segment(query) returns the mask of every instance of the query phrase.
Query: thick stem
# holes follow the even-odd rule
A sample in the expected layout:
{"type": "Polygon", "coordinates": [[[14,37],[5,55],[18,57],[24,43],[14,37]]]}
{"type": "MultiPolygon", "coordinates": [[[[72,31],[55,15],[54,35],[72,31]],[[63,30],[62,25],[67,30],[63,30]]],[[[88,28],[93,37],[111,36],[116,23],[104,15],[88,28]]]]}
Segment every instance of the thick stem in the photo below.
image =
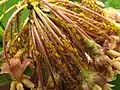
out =
{"type": "Polygon", "coordinates": [[[40,37],[43,37],[43,40],[44,38],[47,43],[49,40],[46,34],[43,29],[45,28],[41,27],[41,26],[38,21],[39,20],[36,16],[35,11],[33,11],[32,16],[33,14],[33,18],[35,22],[35,25],[38,30],[39,34],[43,35],[40,37]]]}
{"type": "Polygon", "coordinates": [[[64,39],[66,39],[66,36],[65,35],[61,33],[61,31],[49,18],[41,11],[39,12],[45,17],[46,21],[50,24],[51,28],[53,28],[53,31],[54,29],[57,34],[58,35],[59,35],[64,39]]]}
{"type": "Polygon", "coordinates": [[[37,88],[39,88],[39,87],[43,89],[41,90],[44,90],[44,86],[43,82],[42,73],[41,69],[38,55],[36,54],[37,48],[35,38],[34,32],[34,28],[35,27],[31,26],[32,36],[34,46],[35,52],[34,50],[35,54],[34,52],[36,59],[35,57],[37,66],[38,77],[40,79],[38,80],[38,84],[39,84],[41,85],[37,88]]]}
{"type": "Polygon", "coordinates": [[[79,27],[77,26],[79,25],[77,25],[70,19],[63,14],[58,11],[50,4],[45,0],[40,0],[50,8],[57,14],[62,18],[69,23],[73,25],[74,29],[75,27],[76,29],[83,38],[91,38],[79,27]]]}
{"type": "Polygon", "coordinates": [[[75,4],[75,3],[62,0],[57,0],[58,2],[62,2],[72,6],[78,8],[82,10],[93,14],[100,17],[105,20],[109,22],[109,20],[105,17],[102,15],[101,15],[98,13],[88,8],[87,8],[84,6],[77,4],[75,4]]]}
{"type": "MultiPolygon", "coordinates": [[[[97,21],[90,18],[85,15],[86,16],[80,16],[80,14],[72,11],[71,10],[60,7],[55,7],[61,11],[64,11],[72,15],[76,16],[80,18],[85,18],[83,19],[94,25],[94,21],[95,22],[98,24],[97,27],[99,26],[103,26],[103,23],[97,21]]],[[[96,25],[95,24],[95,26],[96,26],[96,25]]]]}
{"type": "Polygon", "coordinates": [[[26,4],[22,6],[14,12],[8,21],[5,28],[4,36],[3,45],[5,57],[9,65],[10,65],[7,54],[6,47],[7,41],[6,43],[7,37],[7,35],[10,24],[13,18],[23,9],[29,5],[26,4]]]}
{"type": "MultiPolygon", "coordinates": [[[[52,42],[55,44],[56,48],[54,49],[58,48],[58,47],[55,40],[53,40],[55,39],[51,37],[46,29],[46,27],[44,27],[44,26],[40,20],[39,19],[39,23],[35,23],[37,24],[37,27],[40,23],[40,27],[41,25],[42,27],[41,29],[39,28],[40,31],[42,28],[43,28],[46,33],[52,42]]],[[[64,70],[62,65],[60,65],[58,66],[61,72],[63,73],[66,78],[69,77],[72,82],[73,81],[74,81],[71,76],[68,75],[70,74],[67,74],[64,70]]],[[[53,57],[56,63],[55,64],[59,62],[60,61],[59,57],[57,60],[53,54],[52,58],[53,57]]],[[[42,34],[41,32],[40,35],[42,34]]],[[[40,49],[40,51],[41,51],[41,50],[40,49]]],[[[53,62],[53,61],[52,60],[52,62],[53,62]]]]}
{"type": "MultiPolygon", "coordinates": [[[[72,17],[76,19],[77,19],[77,20],[80,25],[80,21],[83,21],[83,23],[86,23],[95,29],[99,32],[100,32],[109,39],[111,40],[109,36],[105,33],[106,32],[100,29],[100,28],[96,26],[84,19],[77,16],[75,16],[72,14],[65,12],[63,12],[64,14],[70,18],[72,17]]],[[[86,32],[85,29],[84,31],[86,32]]],[[[62,13],[62,12],[61,11],[61,13],[62,13]]]]}
{"type": "Polygon", "coordinates": [[[34,25],[33,24],[34,29],[34,33],[36,38],[36,41],[37,39],[40,46],[41,51],[40,51],[42,54],[44,58],[46,65],[49,69],[51,74],[51,76],[56,87],[56,82],[54,76],[54,72],[51,66],[48,58],[45,50],[42,42],[40,38],[36,29],[34,25]]]}
{"type": "Polygon", "coordinates": [[[53,23],[57,23],[55,24],[64,30],[64,32],[66,32],[70,34],[67,38],[70,38],[68,39],[73,38],[71,39],[72,45],[74,43],[76,47],[80,50],[80,53],[79,53],[84,59],[85,60],[86,60],[84,56],[85,51],[84,51],[83,47],[79,41],[80,40],[77,40],[75,36],[72,32],[70,28],[68,26],[67,28],[67,23],[63,22],[65,21],[58,22],[61,20],[59,19],[54,18],[56,17],[51,17],[49,18],[55,22],[53,23]],[[64,27],[65,25],[66,27],[64,27]],[[62,24],[61,25],[61,23],[62,23],[62,24]],[[66,24],[63,24],[64,23],[66,24]],[[63,25],[64,25],[64,26],[63,27],[63,25]]]}
{"type": "Polygon", "coordinates": [[[40,11],[39,13],[40,9],[35,7],[34,8],[40,18],[44,23],[47,27],[48,29],[51,33],[52,35],[53,33],[53,35],[58,42],[59,44],[63,45],[61,41],[57,35],[52,29],[49,25],[44,18],[40,13],[40,11]]]}

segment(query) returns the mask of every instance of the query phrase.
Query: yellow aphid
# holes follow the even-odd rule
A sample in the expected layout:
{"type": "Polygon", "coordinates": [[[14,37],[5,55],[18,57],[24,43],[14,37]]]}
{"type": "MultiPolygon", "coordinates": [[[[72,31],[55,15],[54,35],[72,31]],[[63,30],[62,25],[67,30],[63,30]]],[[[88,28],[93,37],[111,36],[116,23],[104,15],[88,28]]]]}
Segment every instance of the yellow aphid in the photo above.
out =
{"type": "Polygon", "coordinates": [[[72,33],[76,33],[76,29],[72,28],[72,33]]]}
{"type": "MultiPolygon", "coordinates": [[[[79,2],[75,2],[75,4],[79,4],[79,2]]],[[[67,1],[69,0],[65,0],[67,1]]]]}
{"type": "Polygon", "coordinates": [[[39,55],[40,54],[39,51],[36,50],[36,54],[39,55]]]}
{"type": "Polygon", "coordinates": [[[80,13],[80,16],[83,17],[85,16],[84,13],[80,13]]]}
{"type": "Polygon", "coordinates": [[[16,86],[17,90],[24,90],[23,84],[21,83],[17,83],[16,86]]]}
{"type": "Polygon", "coordinates": [[[62,46],[59,46],[58,49],[62,51],[64,51],[64,50],[62,46]]]}
{"type": "Polygon", "coordinates": [[[57,53],[55,53],[55,56],[59,58],[61,56],[57,53]]]}
{"type": "MultiPolygon", "coordinates": [[[[49,88],[54,88],[54,84],[53,80],[51,76],[49,76],[47,84],[49,88]]],[[[59,83],[60,79],[60,75],[56,73],[54,75],[56,82],[57,86],[59,83]]]]}
{"type": "Polygon", "coordinates": [[[60,65],[63,63],[60,61],[58,61],[57,64],[60,65]]]}
{"type": "MultiPolygon", "coordinates": [[[[49,0],[47,1],[53,3],[57,1],[58,0],[49,0]]],[[[68,0],[62,0],[65,1],[70,1],[68,0]]]]}
{"type": "Polygon", "coordinates": [[[81,38],[77,33],[76,36],[77,40],[80,40],[81,38]]]}
{"type": "Polygon", "coordinates": [[[48,0],[48,2],[56,2],[56,0],[48,0]]]}
{"type": "Polygon", "coordinates": [[[22,81],[25,86],[29,88],[34,88],[35,85],[28,79],[24,78],[26,79],[22,79],[22,81]]]}
{"type": "Polygon", "coordinates": [[[36,0],[27,0],[30,2],[34,2],[36,0]]]}
{"type": "Polygon", "coordinates": [[[92,31],[94,29],[91,27],[88,29],[92,31]]]}
{"type": "Polygon", "coordinates": [[[49,88],[53,88],[54,86],[54,85],[51,75],[48,79],[48,82],[47,83],[49,88]]]}
{"type": "Polygon", "coordinates": [[[11,83],[10,90],[16,90],[16,84],[19,82],[17,81],[12,81],[11,83]]]}
{"type": "Polygon", "coordinates": [[[50,49],[54,48],[54,45],[52,43],[49,43],[49,48],[52,48],[50,49]]]}

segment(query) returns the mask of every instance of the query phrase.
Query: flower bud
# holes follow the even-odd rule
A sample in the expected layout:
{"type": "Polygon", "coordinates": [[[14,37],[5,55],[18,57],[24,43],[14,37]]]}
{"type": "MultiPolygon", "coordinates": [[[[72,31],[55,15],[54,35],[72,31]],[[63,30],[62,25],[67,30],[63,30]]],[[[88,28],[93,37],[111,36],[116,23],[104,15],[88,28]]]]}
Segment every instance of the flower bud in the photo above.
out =
{"type": "Polygon", "coordinates": [[[109,77],[112,78],[114,77],[114,72],[111,66],[108,66],[107,70],[108,74],[109,77]]]}
{"type": "Polygon", "coordinates": [[[12,81],[11,83],[10,90],[16,90],[16,84],[19,82],[17,81],[12,81]]]}
{"type": "Polygon", "coordinates": [[[23,74],[23,78],[30,79],[30,76],[24,75],[23,74]]]}
{"type": "Polygon", "coordinates": [[[90,85],[89,87],[88,83],[84,83],[82,86],[82,90],[91,90],[90,85]]]}
{"type": "Polygon", "coordinates": [[[16,86],[17,90],[24,90],[24,88],[22,84],[23,83],[17,83],[16,86]]]}
{"type": "Polygon", "coordinates": [[[103,88],[103,90],[113,90],[110,88],[115,86],[107,83],[106,83],[103,88]]]}
{"type": "Polygon", "coordinates": [[[25,86],[29,88],[34,88],[35,85],[28,79],[24,78],[26,79],[22,79],[22,81],[25,86]]]}
{"type": "Polygon", "coordinates": [[[120,62],[116,61],[113,62],[113,67],[118,70],[120,71],[120,62]]]}
{"type": "Polygon", "coordinates": [[[108,55],[113,55],[111,56],[116,57],[120,56],[120,53],[114,50],[109,50],[107,51],[108,55]]]}
{"type": "Polygon", "coordinates": [[[101,7],[104,7],[105,6],[103,2],[96,0],[96,4],[101,7]]]}
{"type": "Polygon", "coordinates": [[[97,84],[91,89],[94,90],[102,90],[102,88],[98,85],[97,84]]]}
{"type": "Polygon", "coordinates": [[[119,61],[120,63],[120,57],[118,57],[112,60],[116,61],[119,61]]]}

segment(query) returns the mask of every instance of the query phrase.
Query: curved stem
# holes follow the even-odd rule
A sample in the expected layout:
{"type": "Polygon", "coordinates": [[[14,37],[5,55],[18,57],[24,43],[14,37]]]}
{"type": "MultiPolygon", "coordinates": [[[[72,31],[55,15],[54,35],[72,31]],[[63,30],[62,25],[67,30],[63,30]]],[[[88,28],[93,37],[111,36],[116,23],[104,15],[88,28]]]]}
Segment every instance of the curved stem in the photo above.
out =
{"type": "Polygon", "coordinates": [[[45,28],[46,27],[42,27],[39,23],[39,20],[36,16],[35,11],[33,11],[33,18],[35,22],[35,25],[40,36],[44,38],[43,39],[47,42],[49,42],[49,39],[47,35],[44,30],[45,28]]]}
{"type": "Polygon", "coordinates": [[[98,16],[109,22],[109,20],[105,17],[102,15],[101,15],[98,13],[88,8],[87,8],[84,6],[77,4],[74,3],[69,1],[70,2],[62,0],[57,0],[58,2],[62,2],[70,5],[80,9],[84,11],[86,11],[98,16]]]}
{"type": "Polygon", "coordinates": [[[25,27],[30,19],[28,18],[30,17],[27,17],[24,22],[20,31],[13,42],[14,44],[21,35],[25,27]]]}
{"type": "MultiPolygon", "coordinates": [[[[44,90],[43,80],[42,75],[42,73],[39,60],[38,56],[35,52],[36,61],[37,67],[38,76],[39,80],[38,79],[38,84],[40,84],[39,88],[40,86],[42,89],[43,90],[44,90]]],[[[31,28],[32,40],[34,45],[35,51],[36,52],[37,51],[37,47],[35,39],[34,31],[34,27],[33,26],[29,26],[31,27],[30,30],[31,28]]]]}
{"type": "Polygon", "coordinates": [[[50,8],[57,14],[62,18],[69,23],[73,25],[73,26],[83,38],[90,38],[83,30],[70,19],[66,16],[58,11],[50,4],[45,0],[40,0],[50,8]]]}
{"type": "Polygon", "coordinates": [[[38,15],[44,23],[49,29],[50,31],[58,42],[62,45],[63,45],[60,39],[59,38],[49,25],[46,21],[44,17],[40,14],[40,12],[39,8],[34,7],[34,8],[38,15]]]}
{"type": "MultiPolygon", "coordinates": [[[[55,38],[51,37],[45,27],[44,27],[45,26],[41,24],[43,23],[39,20],[39,23],[36,24],[38,25],[40,23],[41,26],[45,28],[42,29],[44,29],[46,33],[50,39],[55,45],[56,46],[55,51],[58,46],[56,44],[57,41],[53,39],[55,38]]],[[[69,75],[70,74],[65,71],[64,70],[63,65],[59,65],[59,68],[64,75],[66,77],[67,77],[72,81],[74,81],[72,77],[69,75]]],[[[58,63],[61,59],[58,58],[56,59],[53,54],[53,57],[56,63],[58,63]]],[[[39,33],[41,34],[43,33],[39,33]]],[[[40,31],[40,28],[39,29],[40,31]]],[[[41,36],[42,35],[40,35],[40,36],[41,36]]]]}
{"type": "Polygon", "coordinates": [[[61,33],[60,29],[48,18],[41,10],[40,13],[44,16],[46,20],[55,31],[55,32],[59,33],[57,34],[59,35],[64,39],[67,37],[65,35],[61,33]]]}
{"type": "MultiPolygon", "coordinates": [[[[91,23],[92,24],[94,24],[94,22],[97,22],[98,26],[97,24],[97,27],[104,24],[102,23],[101,23],[95,20],[90,18],[85,15],[85,17],[81,17],[79,13],[74,12],[68,9],[67,9],[57,6],[56,8],[60,10],[60,11],[64,11],[72,15],[76,16],[80,18],[85,18],[83,19],[91,23]]],[[[96,25],[95,24],[95,26],[96,26],[96,25]]]]}
{"type": "Polygon", "coordinates": [[[56,83],[53,70],[51,66],[48,58],[45,50],[42,42],[40,37],[39,36],[35,26],[33,24],[34,29],[34,33],[36,38],[36,40],[38,40],[40,46],[41,52],[42,53],[46,64],[49,70],[50,70],[51,76],[56,87],[56,83]]]}
{"type": "Polygon", "coordinates": [[[6,42],[8,30],[11,22],[14,17],[23,9],[29,5],[26,4],[22,6],[14,12],[8,21],[6,25],[4,35],[3,46],[5,57],[9,65],[10,65],[9,61],[7,56],[6,47],[7,42],[6,42]]]}
{"type": "Polygon", "coordinates": [[[77,48],[79,48],[79,50],[81,51],[81,54],[80,55],[84,57],[84,60],[86,60],[84,56],[84,53],[85,52],[82,45],[81,45],[81,43],[79,42],[79,40],[76,39],[75,35],[72,33],[71,29],[69,27],[68,28],[66,24],[61,25],[61,23],[66,23],[64,21],[59,22],[60,21],[60,19],[57,20],[55,17],[50,17],[50,19],[54,21],[54,23],[56,23],[58,27],[59,26],[60,28],[63,28],[65,32],[69,33],[70,35],[69,35],[69,38],[72,38],[71,42],[74,43],[77,48]],[[64,25],[64,26],[63,26],[64,25]],[[66,26],[66,27],[65,26],[66,26]]]}
{"type": "Polygon", "coordinates": [[[5,11],[0,17],[0,22],[3,18],[3,17],[13,9],[16,7],[16,4],[14,5],[5,11]]]}
{"type": "MultiPolygon", "coordinates": [[[[80,21],[82,21],[86,23],[92,27],[96,29],[94,30],[98,30],[96,31],[101,32],[105,37],[106,35],[106,39],[107,37],[110,41],[112,39],[104,32],[106,31],[103,31],[98,27],[86,20],[77,16],[75,16],[72,14],[65,12],[63,12],[64,14],[70,18],[71,17],[76,18],[74,19],[78,19],[77,20],[80,25],[80,21]]],[[[85,31],[86,33],[90,31],[85,31]]],[[[62,13],[62,12],[61,11],[61,13],[62,13]]],[[[97,34],[96,35],[97,37],[97,34]]]]}

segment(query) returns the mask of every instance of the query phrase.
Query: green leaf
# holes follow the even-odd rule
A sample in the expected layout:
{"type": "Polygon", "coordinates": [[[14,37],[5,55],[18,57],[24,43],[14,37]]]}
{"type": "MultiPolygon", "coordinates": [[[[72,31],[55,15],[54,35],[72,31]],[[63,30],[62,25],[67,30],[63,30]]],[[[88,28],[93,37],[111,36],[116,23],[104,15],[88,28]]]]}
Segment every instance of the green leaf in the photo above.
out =
{"type": "Polygon", "coordinates": [[[0,47],[0,52],[2,52],[3,48],[4,47],[0,47]]]}
{"type": "Polygon", "coordinates": [[[11,79],[9,74],[0,74],[0,86],[10,83],[11,79]]]}
{"type": "Polygon", "coordinates": [[[27,67],[24,72],[24,74],[28,76],[32,76],[34,73],[31,69],[30,67],[27,67]]]}
{"type": "Polygon", "coordinates": [[[105,5],[107,7],[112,7],[118,9],[120,9],[120,0],[106,0],[105,5]]]}

